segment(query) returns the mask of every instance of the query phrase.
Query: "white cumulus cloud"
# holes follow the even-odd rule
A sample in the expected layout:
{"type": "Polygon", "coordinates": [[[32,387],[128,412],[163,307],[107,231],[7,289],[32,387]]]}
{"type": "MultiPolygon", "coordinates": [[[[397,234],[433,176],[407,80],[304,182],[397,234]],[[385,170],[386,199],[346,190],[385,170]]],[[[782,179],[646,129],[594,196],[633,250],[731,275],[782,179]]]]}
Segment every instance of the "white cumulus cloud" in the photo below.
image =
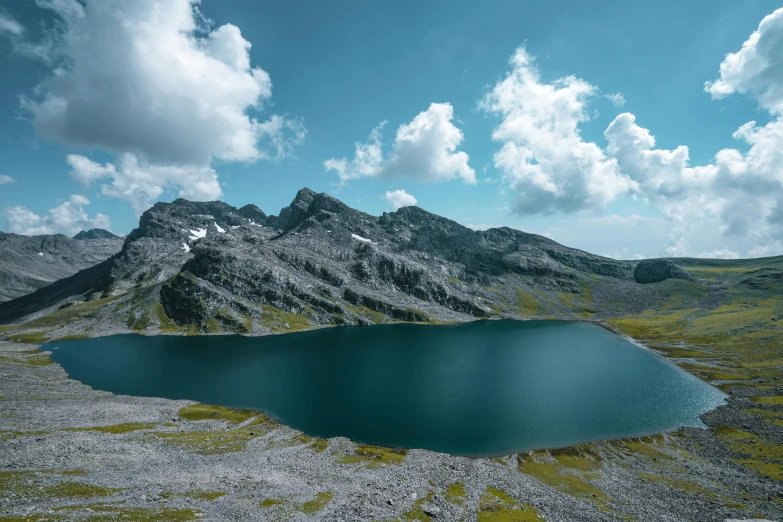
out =
{"type": "Polygon", "coordinates": [[[166,166],[142,163],[134,154],[127,153],[120,156],[116,164],[110,163],[101,165],[81,155],[67,155],[67,161],[72,169],[70,173],[73,178],[85,185],[99,181],[107,181],[101,185],[101,193],[106,196],[118,198],[128,201],[137,213],[143,212],[169,188],[178,189],[178,197],[198,201],[207,201],[219,199],[223,195],[216,171],[207,166],[190,165],[180,166],[166,166]]]}
{"type": "Polygon", "coordinates": [[[16,181],[15,178],[11,177],[12,176],[4,175],[0,174],[0,185],[13,183],[16,181]]]}
{"type": "Polygon", "coordinates": [[[505,78],[498,82],[479,104],[482,109],[503,119],[493,132],[492,139],[503,144],[494,156],[495,167],[501,171],[505,182],[516,194],[514,211],[523,214],[562,212],[568,213],[588,209],[599,209],[617,197],[635,189],[635,183],[620,171],[616,160],[607,156],[599,145],[583,140],[578,126],[591,118],[588,103],[598,92],[597,88],[583,80],[570,76],[548,83],[541,80],[534,58],[521,46],[510,59],[510,69],[505,78]]]}
{"type": "Polygon", "coordinates": [[[705,90],[715,98],[722,98],[733,93],[751,94],[757,98],[761,107],[775,114],[783,114],[783,8],[779,8],[762,20],[757,30],[752,33],[739,51],[728,54],[720,65],[720,75],[717,80],[705,82],[705,90]]]}
{"type": "Polygon", "coordinates": [[[83,207],[89,204],[89,199],[81,195],[72,195],[70,199],[51,209],[48,215],[40,216],[23,206],[16,206],[6,209],[4,213],[8,220],[8,232],[30,235],[61,233],[72,235],[81,230],[93,228],[110,229],[110,221],[108,216],[99,213],[92,217],[87,214],[83,207]]]}
{"type": "Polygon", "coordinates": [[[403,189],[400,189],[392,191],[387,191],[384,196],[384,198],[392,209],[395,211],[403,207],[416,205],[417,201],[415,197],[408,193],[403,189]]]}
{"type": "Polygon", "coordinates": [[[389,158],[384,158],[381,131],[387,122],[383,122],[371,132],[369,140],[365,143],[355,143],[355,157],[351,160],[344,158],[332,158],[325,161],[324,166],[327,172],[333,170],[338,174],[341,184],[351,180],[365,177],[378,178],[408,178],[428,182],[442,182],[458,178],[469,184],[476,184],[475,171],[468,165],[469,157],[464,151],[456,151],[464,137],[462,131],[453,124],[454,112],[451,103],[432,103],[427,110],[420,113],[409,123],[401,125],[397,131],[389,158]]]}
{"type": "Polygon", "coordinates": [[[74,168],[74,176],[84,183],[110,176],[113,184],[102,193],[129,200],[138,211],[138,202],[157,198],[169,185],[178,187],[181,194],[220,195],[219,186],[210,165],[213,160],[234,161],[278,160],[292,154],[293,147],[304,139],[306,131],[301,119],[280,115],[260,117],[272,94],[272,83],[268,72],[250,62],[251,43],[243,37],[239,28],[229,23],[217,27],[198,12],[199,0],[104,0],[83,4],[70,0],[35,0],[39,6],[54,11],[60,22],[48,58],[53,65],[52,72],[23,102],[39,135],[70,146],[99,148],[117,155],[117,166],[105,165],[111,172],[96,170],[82,161],[83,169],[74,168]],[[145,195],[137,197],[131,192],[141,185],[145,195]]]}

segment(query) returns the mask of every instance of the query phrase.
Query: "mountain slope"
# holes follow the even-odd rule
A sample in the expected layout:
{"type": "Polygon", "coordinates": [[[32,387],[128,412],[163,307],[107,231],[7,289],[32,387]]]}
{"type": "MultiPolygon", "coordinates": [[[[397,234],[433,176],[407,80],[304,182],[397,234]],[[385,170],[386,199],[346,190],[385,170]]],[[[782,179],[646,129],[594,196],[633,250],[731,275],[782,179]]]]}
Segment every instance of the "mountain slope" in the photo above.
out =
{"type": "MultiPolygon", "coordinates": [[[[543,237],[506,228],[475,231],[413,206],[377,217],[354,210],[333,197],[303,189],[278,216],[268,216],[252,204],[238,209],[221,202],[195,203],[180,199],[170,203],[157,203],[142,215],[139,226],[127,238],[121,251],[109,260],[20,299],[0,305],[0,325],[32,319],[25,327],[45,330],[55,337],[88,330],[94,335],[127,331],[260,334],[339,324],[365,324],[402,321],[432,322],[469,320],[480,317],[597,319],[640,310],[665,299],[658,284],[639,285],[634,279],[635,262],[617,261],[569,248],[543,237]]],[[[675,284],[697,284],[683,280],[675,284]]]]}
{"type": "Polygon", "coordinates": [[[25,236],[0,232],[0,303],[30,293],[55,281],[102,262],[119,251],[124,241],[116,237],[94,239],[79,241],[60,234],[54,235],[25,236]]]}

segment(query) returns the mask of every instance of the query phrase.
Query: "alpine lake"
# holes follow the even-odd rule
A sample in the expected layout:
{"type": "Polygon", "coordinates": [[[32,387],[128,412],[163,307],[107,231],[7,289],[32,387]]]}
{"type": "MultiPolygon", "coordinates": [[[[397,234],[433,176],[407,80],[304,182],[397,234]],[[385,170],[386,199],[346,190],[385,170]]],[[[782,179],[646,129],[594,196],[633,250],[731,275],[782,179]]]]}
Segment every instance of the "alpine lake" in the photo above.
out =
{"type": "Polygon", "coordinates": [[[438,326],[407,324],[337,327],[297,333],[259,337],[225,336],[155,336],[125,335],[50,343],[43,346],[71,377],[97,389],[119,394],[193,400],[208,404],[259,410],[287,425],[317,437],[343,436],[364,444],[404,448],[423,448],[456,455],[493,456],[537,449],[563,447],[589,441],[647,435],[689,426],[703,426],[699,415],[724,403],[726,395],[655,353],[589,322],[500,320],[438,326]]]}

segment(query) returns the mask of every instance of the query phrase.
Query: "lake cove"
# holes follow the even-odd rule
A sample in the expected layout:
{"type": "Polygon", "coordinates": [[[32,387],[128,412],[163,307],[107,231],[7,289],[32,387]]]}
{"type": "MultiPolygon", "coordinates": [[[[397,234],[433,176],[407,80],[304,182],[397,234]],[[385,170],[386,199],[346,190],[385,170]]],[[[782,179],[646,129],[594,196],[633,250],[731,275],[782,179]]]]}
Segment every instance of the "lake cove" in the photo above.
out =
{"type": "Polygon", "coordinates": [[[645,435],[690,426],[702,426],[699,415],[723,403],[726,395],[658,355],[596,325],[587,322],[503,320],[440,326],[401,324],[364,327],[337,327],[299,333],[259,337],[223,336],[146,336],[128,335],[49,343],[42,348],[74,378],[97,389],[120,394],[194,400],[204,403],[261,410],[289,426],[318,437],[344,436],[361,443],[383,446],[428,449],[457,455],[491,456],[542,448],[562,447],[588,441],[645,435]]]}

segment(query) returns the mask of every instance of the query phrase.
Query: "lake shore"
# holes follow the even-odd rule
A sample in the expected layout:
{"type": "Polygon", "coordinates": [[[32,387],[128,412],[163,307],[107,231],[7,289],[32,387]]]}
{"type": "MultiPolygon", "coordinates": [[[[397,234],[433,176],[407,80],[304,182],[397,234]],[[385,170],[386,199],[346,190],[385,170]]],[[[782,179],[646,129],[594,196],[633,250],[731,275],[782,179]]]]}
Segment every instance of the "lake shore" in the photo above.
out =
{"type": "MultiPolygon", "coordinates": [[[[492,514],[506,514],[520,520],[648,521],[673,520],[779,519],[783,516],[782,485],[734,462],[713,430],[688,428],[674,434],[586,444],[565,450],[540,451],[493,459],[457,457],[423,450],[398,451],[360,446],[342,438],[317,440],[251,412],[230,413],[206,407],[207,416],[192,415],[193,402],[121,396],[93,390],[68,378],[63,370],[28,344],[0,341],[0,510],[0,520],[248,520],[491,520],[492,514]]],[[[739,387],[731,389],[729,403],[703,416],[707,424],[753,433],[764,428],[743,411],[750,401],[739,387]]],[[[769,396],[780,395],[780,390],[769,389],[769,396]]]]}

